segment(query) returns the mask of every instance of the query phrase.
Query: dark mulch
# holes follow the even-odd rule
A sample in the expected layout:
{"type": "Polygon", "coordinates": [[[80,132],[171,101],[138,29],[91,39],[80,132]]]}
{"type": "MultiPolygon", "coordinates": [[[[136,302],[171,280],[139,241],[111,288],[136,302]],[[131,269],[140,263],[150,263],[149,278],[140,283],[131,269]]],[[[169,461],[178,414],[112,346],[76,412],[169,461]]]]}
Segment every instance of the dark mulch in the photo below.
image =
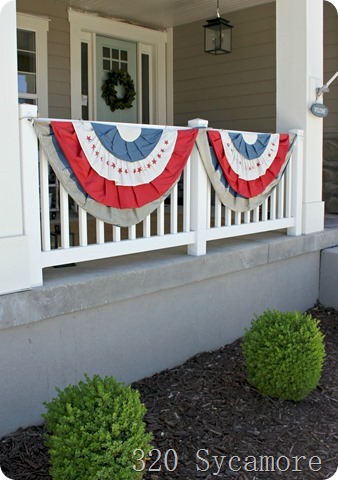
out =
{"type": "MultiPolygon", "coordinates": [[[[309,311],[319,319],[321,328],[325,334],[326,350],[326,359],[320,386],[304,400],[298,403],[274,400],[262,396],[247,384],[239,340],[214,352],[203,353],[192,358],[181,366],[135,383],[148,410],[146,417],[148,427],[154,434],[154,445],[159,451],[153,451],[152,461],[159,460],[153,465],[148,461],[145,476],[146,480],[200,479],[209,480],[214,478],[250,480],[265,479],[327,479],[333,475],[338,465],[338,312],[318,305],[309,311]],[[225,456],[221,469],[216,467],[214,455],[220,463],[221,456],[225,456]],[[178,462],[177,468],[172,473],[174,455],[176,451],[178,462]],[[261,461],[261,456],[272,456],[268,462],[261,461]],[[280,471],[270,462],[279,460],[280,471]],[[312,459],[312,470],[308,464],[311,457],[320,457],[312,459]],[[301,457],[296,465],[295,456],[301,457]],[[234,460],[229,464],[232,455],[234,460]]],[[[50,479],[48,472],[48,454],[43,444],[44,428],[36,426],[16,432],[3,438],[0,443],[0,462],[3,472],[13,480],[27,480],[50,479]]]]}

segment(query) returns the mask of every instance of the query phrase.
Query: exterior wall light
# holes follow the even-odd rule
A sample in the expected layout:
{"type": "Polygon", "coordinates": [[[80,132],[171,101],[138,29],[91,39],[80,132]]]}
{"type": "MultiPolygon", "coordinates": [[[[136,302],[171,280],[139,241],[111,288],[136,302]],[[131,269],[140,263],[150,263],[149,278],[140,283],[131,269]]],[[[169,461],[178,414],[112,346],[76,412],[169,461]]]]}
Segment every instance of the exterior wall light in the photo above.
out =
{"type": "Polygon", "coordinates": [[[215,19],[207,20],[207,24],[203,25],[204,29],[204,52],[216,55],[231,53],[232,45],[232,29],[233,27],[228,20],[220,17],[219,10],[219,0],[217,0],[217,8],[216,15],[217,15],[215,19]]]}

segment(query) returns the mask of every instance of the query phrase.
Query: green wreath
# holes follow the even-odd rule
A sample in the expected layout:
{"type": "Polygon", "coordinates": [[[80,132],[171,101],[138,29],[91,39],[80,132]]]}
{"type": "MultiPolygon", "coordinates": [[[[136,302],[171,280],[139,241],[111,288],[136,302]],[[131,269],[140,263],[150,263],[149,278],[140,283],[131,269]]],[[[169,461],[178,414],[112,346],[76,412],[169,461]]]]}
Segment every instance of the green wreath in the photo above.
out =
{"type": "Polygon", "coordinates": [[[136,95],[134,83],[129,73],[125,71],[121,70],[117,71],[113,70],[108,73],[108,78],[104,82],[101,88],[102,90],[102,97],[105,101],[105,102],[112,112],[119,109],[122,110],[131,108],[136,95]],[[124,95],[122,98],[117,96],[116,87],[120,83],[125,89],[124,95]]]}

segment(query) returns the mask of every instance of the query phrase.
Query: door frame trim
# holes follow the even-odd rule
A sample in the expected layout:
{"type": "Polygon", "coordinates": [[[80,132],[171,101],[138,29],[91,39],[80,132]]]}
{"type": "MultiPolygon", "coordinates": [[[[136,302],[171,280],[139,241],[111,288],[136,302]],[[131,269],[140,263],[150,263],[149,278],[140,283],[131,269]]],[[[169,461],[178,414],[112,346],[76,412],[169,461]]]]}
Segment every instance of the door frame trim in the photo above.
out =
{"type": "MultiPolygon", "coordinates": [[[[123,22],[74,11],[70,9],[67,14],[70,24],[70,52],[71,74],[71,114],[73,119],[81,119],[81,42],[84,41],[90,44],[92,68],[95,64],[94,52],[95,48],[95,38],[96,34],[134,42],[138,44],[138,55],[145,51],[145,47],[151,47],[153,55],[153,95],[155,107],[153,111],[153,122],[159,124],[172,124],[173,120],[172,116],[173,94],[172,51],[173,47],[172,36],[169,31],[159,31],[128,24],[123,22]]],[[[92,95],[95,91],[95,85],[91,85],[92,95]]],[[[95,110],[90,108],[93,117],[95,110]]]]}

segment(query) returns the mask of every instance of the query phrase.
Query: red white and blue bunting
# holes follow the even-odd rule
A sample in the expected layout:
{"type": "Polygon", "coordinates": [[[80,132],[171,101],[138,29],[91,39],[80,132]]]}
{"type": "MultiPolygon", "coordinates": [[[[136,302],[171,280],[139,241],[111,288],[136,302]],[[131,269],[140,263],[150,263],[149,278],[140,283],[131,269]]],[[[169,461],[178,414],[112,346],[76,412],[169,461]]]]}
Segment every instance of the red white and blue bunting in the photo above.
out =
{"type": "Polygon", "coordinates": [[[178,181],[192,151],[195,141],[208,176],[219,198],[224,205],[237,212],[249,211],[262,204],[279,182],[290,158],[295,136],[286,134],[267,134],[236,132],[221,130],[178,129],[173,127],[155,128],[83,121],[43,121],[35,120],[34,126],[48,160],[60,182],[75,202],[92,215],[108,223],[121,226],[130,226],[138,223],[144,219],[164,201],[178,181]]]}
{"type": "Polygon", "coordinates": [[[235,211],[240,212],[249,211],[263,203],[278,183],[288,163],[292,150],[294,135],[282,134],[268,134],[236,132],[221,130],[208,130],[206,135],[205,131],[200,133],[197,140],[197,145],[206,170],[215,190],[223,204],[235,211]]]}
{"type": "Polygon", "coordinates": [[[168,196],[180,177],[192,150],[198,131],[194,129],[179,129],[172,127],[158,129],[90,122],[74,121],[58,121],[46,122],[34,121],[35,128],[48,159],[60,182],[75,201],[83,208],[96,217],[106,222],[121,226],[129,226],[139,222],[155,209],[168,196]]]}

